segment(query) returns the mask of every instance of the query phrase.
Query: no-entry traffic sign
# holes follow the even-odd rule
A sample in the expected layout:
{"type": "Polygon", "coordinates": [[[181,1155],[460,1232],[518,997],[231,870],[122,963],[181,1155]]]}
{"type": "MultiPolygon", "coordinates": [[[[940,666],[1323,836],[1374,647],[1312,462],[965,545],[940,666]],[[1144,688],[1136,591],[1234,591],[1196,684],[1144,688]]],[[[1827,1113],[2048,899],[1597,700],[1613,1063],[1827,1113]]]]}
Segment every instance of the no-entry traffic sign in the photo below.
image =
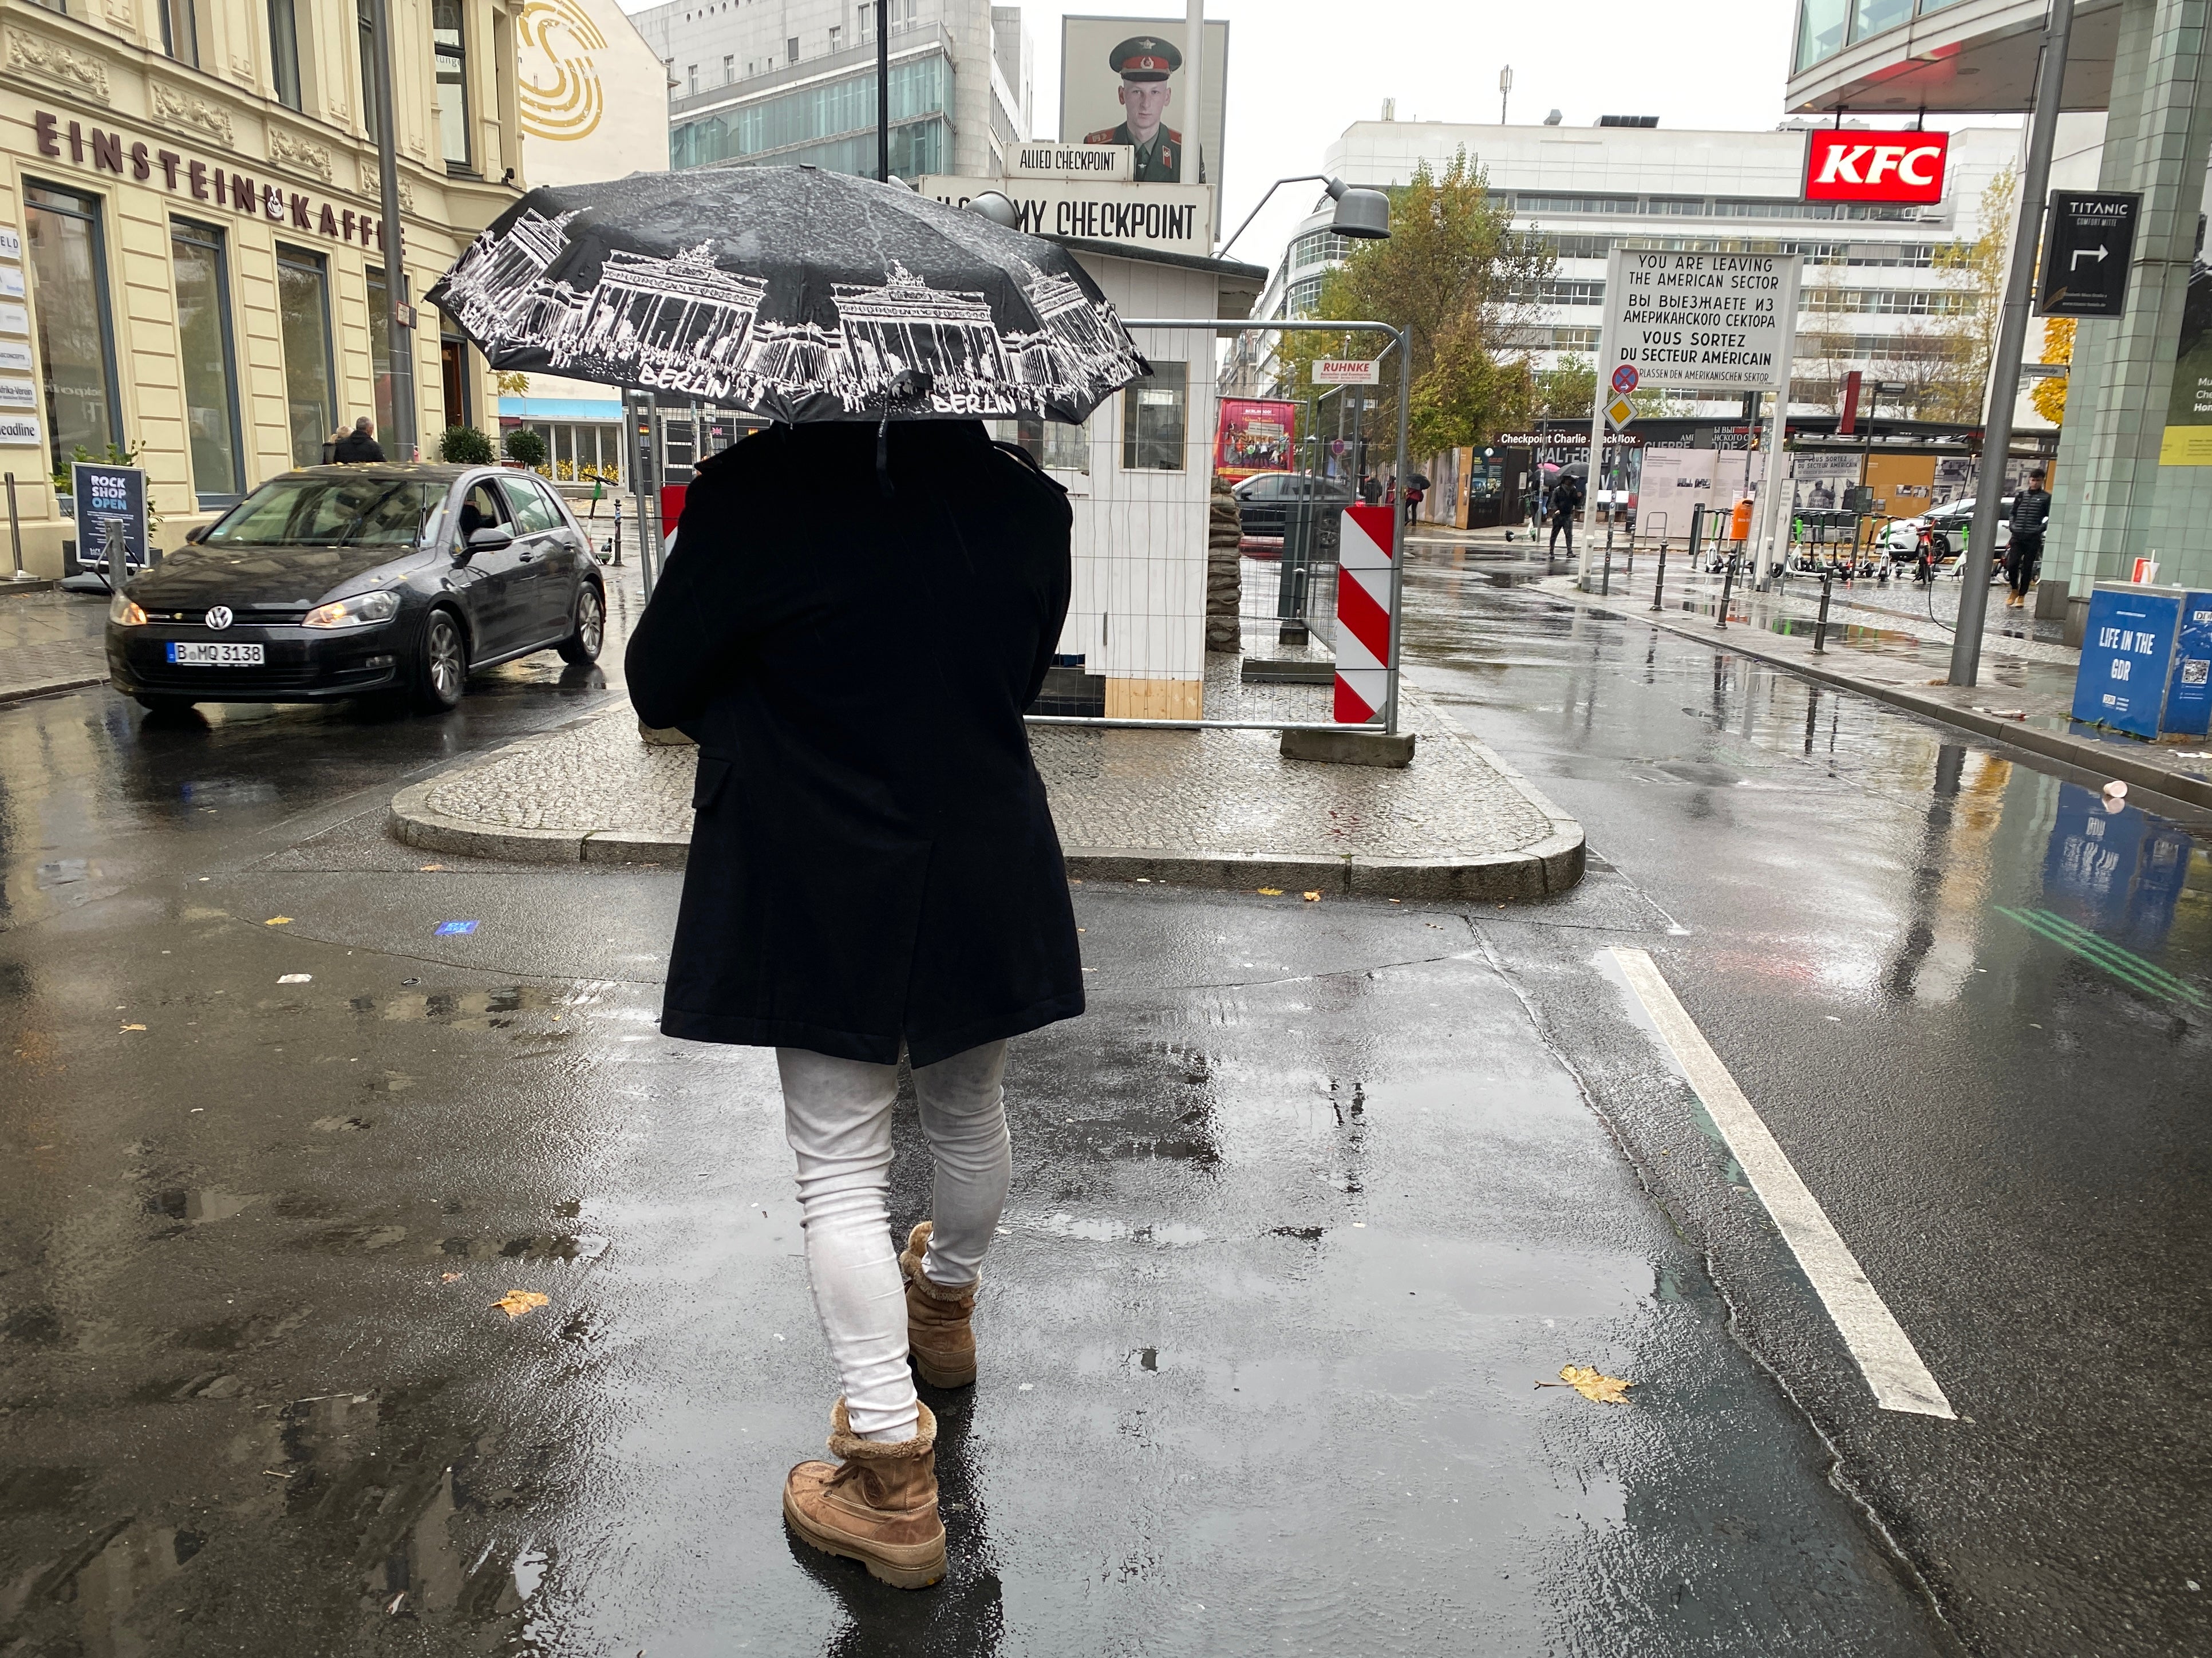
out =
{"type": "Polygon", "coordinates": [[[1639,382],[1640,376],[1638,369],[1632,363],[1622,363],[1613,369],[1611,379],[1613,388],[1619,393],[1626,394],[1632,392],[1639,382]]]}
{"type": "Polygon", "coordinates": [[[2141,193],[2119,191],[2089,192],[2060,190],[2050,194],[2035,311],[2039,317],[2112,318],[2124,314],[2136,223],[2142,200],[2141,193]]]}

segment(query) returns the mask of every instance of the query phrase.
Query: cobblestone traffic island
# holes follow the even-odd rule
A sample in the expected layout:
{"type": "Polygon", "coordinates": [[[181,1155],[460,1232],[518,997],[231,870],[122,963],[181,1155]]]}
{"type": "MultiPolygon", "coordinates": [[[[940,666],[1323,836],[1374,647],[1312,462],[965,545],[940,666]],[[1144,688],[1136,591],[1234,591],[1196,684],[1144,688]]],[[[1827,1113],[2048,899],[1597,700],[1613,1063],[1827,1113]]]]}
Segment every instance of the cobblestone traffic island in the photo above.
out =
{"type": "MultiPolygon", "coordinates": [[[[1412,897],[1530,900],[1567,890],[1582,877],[1583,831],[1484,746],[1453,731],[1443,713],[1407,688],[1405,726],[1419,735],[1415,760],[1404,770],[1313,763],[1283,757],[1274,732],[1261,731],[1153,731],[1033,726],[1032,743],[1073,876],[1412,897]]],[[[695,750],[644,743],[627,710],[603,714],[452,768],[394,797],[391,829],[404,843],[439,852],[528,861],[683,864],[689,844],[695,750]]]]}

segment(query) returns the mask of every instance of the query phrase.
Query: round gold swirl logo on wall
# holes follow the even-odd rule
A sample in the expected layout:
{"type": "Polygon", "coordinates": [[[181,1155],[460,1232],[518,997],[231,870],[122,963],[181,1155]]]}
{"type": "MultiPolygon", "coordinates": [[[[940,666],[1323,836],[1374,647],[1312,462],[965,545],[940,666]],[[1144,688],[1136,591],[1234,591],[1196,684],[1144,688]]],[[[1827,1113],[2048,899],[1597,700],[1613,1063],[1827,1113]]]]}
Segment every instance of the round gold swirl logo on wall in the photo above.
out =
{"type": "Polygon", "coordinates": [[[586,13],[571,0],[530,0],[520,18],[519,101],[521,125],[526,136],[556,141],[576,141],[595,131],[603,116],[605,99],[599,78],[590,53],[605,49],[607,42],[586,13]]]}

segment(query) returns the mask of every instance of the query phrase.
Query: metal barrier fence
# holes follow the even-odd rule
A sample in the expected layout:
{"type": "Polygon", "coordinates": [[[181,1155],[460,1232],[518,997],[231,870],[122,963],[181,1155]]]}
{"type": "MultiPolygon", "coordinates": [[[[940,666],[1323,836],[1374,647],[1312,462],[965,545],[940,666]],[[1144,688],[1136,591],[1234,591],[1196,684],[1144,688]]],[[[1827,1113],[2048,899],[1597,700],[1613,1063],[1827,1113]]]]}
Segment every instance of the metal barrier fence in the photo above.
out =
{"type": "MultiPolygon", "coordinates": [[[[1032,721],[1119,727],[1261,729],[1333,728],[1342,509],[1355,500],[1355,483],[1329,466],[1343,456],[1308,442],[1285,455],[1281,486],[1253,492],[1237,550],[1216,544],[1213,530],[1221,337],[1305,332],[1384,336],[1386,352],[1405,350],[1399,331],[1382,323],[1243,323],[1190,319],[1125,319],[1125,325],[1156,372],[1109,398],[1080,428],[1055,422],[994,422],[1000,436],[1021,442],[1070,495],[1074,512],[1073,598],[1054,665],[1032,721]]],[[[1388,693],[1379,715],[1385,730],[1396,732],[1395,637],[1401,524],[1393,531],[1388,693]]],[[[1401,375],[1395,422],[1395,476],[1406,476],[1406,376],[1401,375]]]]}

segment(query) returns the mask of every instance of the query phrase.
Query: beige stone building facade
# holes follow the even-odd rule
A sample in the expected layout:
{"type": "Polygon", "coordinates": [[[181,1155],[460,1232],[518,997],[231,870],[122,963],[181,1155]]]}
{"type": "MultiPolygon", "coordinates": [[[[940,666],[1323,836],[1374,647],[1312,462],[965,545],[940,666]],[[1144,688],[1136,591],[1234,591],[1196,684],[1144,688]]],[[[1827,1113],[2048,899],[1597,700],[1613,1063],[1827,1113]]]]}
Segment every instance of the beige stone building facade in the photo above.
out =
{"type": "MultiPolygon", "coordinates": [[[[388,428],[390,390],[374,111],[368,0],[0,0],[0,469],[14,476],[24,564],[35,575],[64,574],[64,545],[74,534],[54,479],[80,447],[97,461],[126,451],[145,469],[159,546],[170,548],[263,479],[317,461],[332,429],[365,414],[388,428]]],[[[407,299],[416,301],[469,240],[523,189],[515,28],[526,0],[390,0],[407,299]]],[[[449,423],[497,431],[497,389],[481,357],[418,302],[413,334],[417,432],[427,450],[449,423]]]]}

